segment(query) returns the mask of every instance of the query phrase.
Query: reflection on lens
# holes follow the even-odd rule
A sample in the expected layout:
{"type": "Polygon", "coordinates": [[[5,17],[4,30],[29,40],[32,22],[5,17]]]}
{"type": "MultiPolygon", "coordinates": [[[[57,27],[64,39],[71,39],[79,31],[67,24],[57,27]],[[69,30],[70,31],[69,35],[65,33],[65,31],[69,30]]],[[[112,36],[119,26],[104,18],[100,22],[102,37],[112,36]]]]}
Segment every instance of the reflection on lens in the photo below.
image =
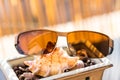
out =
{"type": "Polygon", "coordinates": [[[57,40],[57,36],[56,32],[48,31],[43,31],[45,30],[41,31],[36,31],[30,32],[23,34],[19,37],[19,45],[21,49],[22,49],[25,54],[29,54],[30,55],[35,54],[42,53],[46,52],[44,53],[51,52],[54,48],[57,40]]]}
{"type": "Polygon", "coordinates": [[[85,43],[81,42],[77,44],[72,43],[74,44],[68,43],[70,44],[70,46],[71,44],[75,51],[76,49],[76,52],[75,52],[78,57],[79,55],[80,59],[81,59],[88,56],[88,57],[93,58],[101,58],[105,56],[93,45],[91,45],[93,44],[89,42],[91,41],[86,41],[84,42],[85,43]]]}
{"type": "Polygon", "coordinates": [[[55,42],[53,42],[49,41],[43,53],[44,54],[46,54],[52,52],[55,46],[55,42]]]}
{"type": "MultiPolygon", "coordinates": [[[[104,54],[105,57],[109,52],[108,53],[109,49],[109,38],[105,35],[99,33],[87,31],[77,31],[69,33],[67,37],[68,45],[69,46],[71,46],[72,44],[72,46],[76,52],[79,50],[83,49],[87,49],[87,52],[90,53],[91,53],[91,48],[95,53],[95,50],[98,54],[98,51],[103,54],[103,55],[97,55],[98,56],[101,57],[99,56],[103,57],[104,54]]],[[[92,56],[92,57],[96,57],[97,56],[92,56]]]]}
{"type": "Polygon", "coordinates": [[[79,56],[80,60],[84,60],[83,59],[88,57],[88,53],[86,49],[80,49],[82,50],[78,50],[76,53],[77,56],[79,56]]]}

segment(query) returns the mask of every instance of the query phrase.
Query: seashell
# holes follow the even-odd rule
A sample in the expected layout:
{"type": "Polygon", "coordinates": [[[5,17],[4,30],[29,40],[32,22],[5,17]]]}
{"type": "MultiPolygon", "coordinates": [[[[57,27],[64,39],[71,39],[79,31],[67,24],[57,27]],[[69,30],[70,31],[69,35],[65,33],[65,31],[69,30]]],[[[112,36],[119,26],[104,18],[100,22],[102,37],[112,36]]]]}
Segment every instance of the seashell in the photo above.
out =
{"type": "Polygon", "coordinates": [[[56,48],[53,50],[54,51],[48,54],[43,54],[37,55],[33,61],[24,61],[25,64],[29,66],[29,70],[32,71],[33,74],[42,76],[44,77],[53,75],[62,73],[67,69],[71,69],[77,66],[78,67],[80,68],[84,67],[84,62],[83,64],[81,60],[79,60],[79,57],[72,57],[68,55],[66,51],[65,51],[61,48],[56,48]]]}

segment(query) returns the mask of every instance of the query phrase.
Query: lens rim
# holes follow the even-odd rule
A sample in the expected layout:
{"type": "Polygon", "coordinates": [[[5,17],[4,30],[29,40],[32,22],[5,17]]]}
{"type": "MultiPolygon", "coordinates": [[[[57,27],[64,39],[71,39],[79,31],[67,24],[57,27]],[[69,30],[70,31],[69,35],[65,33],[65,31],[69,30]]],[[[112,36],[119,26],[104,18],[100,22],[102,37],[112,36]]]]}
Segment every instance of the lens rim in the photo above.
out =
{"type": "Polygon", "coordinates": [[[72,33],[83,32],[88,32],[92,33],[99,34],[106,37],[107,39],[108,37],[108,45],[110,50],[107,51],[109,52],[105,55],[104,53],[102,54],[106,56],[109,55],[113,52],[114,41],[107,35],[103,33],[95,31],[83,30],[76,30],[78,31],[74,31],[67,33],[67,43],[67,44],[70,51],[69,43],[68,42],[69,42],[68,37],[68,35],[72,33]]]}

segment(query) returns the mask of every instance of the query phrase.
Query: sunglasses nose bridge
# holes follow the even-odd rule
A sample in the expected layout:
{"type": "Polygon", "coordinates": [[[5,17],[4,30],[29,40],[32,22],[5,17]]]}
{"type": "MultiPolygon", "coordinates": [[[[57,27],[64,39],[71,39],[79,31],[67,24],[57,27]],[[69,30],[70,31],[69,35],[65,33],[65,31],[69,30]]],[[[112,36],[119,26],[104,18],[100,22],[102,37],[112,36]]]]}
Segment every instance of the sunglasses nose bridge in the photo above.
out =
{"type": "Polygon", "coordinates": [[[67,32],[57,32],[59,36],[66,36],[67,34],[67,32]]]}

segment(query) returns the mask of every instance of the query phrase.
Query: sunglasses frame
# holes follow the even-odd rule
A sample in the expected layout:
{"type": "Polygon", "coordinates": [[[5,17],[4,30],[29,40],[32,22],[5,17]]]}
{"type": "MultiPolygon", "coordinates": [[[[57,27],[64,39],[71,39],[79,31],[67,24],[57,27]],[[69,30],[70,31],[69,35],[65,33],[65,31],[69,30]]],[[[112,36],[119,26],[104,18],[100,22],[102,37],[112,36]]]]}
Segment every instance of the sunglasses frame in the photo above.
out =
{"type": "MultiPolygon", "coordinates": [[[[99,32],[87,30],[79,30],[67,32],[60,32],[46,29],[40,29],[36,30],[31,30],[19,33],[15,38],[15,47],[20,54],[24,54],[24,53],[18,44],[19,44],[19,38],[22,34],[36,31],[48,31],[53,32],[57,34],[57,38],[58,40],[58,36],[66,36],[70,33],[77,32],[90,32],[100,34],[105,36],[108,37],[109,41],[109,47],[110,51],[109,51],[108,55],[112,53],[114,48],[113,49],[114,43],[114,42],[110,37],[105,34],[99,32]]],[[[57,39],[56,42],[57,44],[57,39]]],[[[67,42],[67,44],[68,44],[68,43],[67,42]]],[[[55,45],[56,45],[56,44],[55,43],[55,45]]]]}

